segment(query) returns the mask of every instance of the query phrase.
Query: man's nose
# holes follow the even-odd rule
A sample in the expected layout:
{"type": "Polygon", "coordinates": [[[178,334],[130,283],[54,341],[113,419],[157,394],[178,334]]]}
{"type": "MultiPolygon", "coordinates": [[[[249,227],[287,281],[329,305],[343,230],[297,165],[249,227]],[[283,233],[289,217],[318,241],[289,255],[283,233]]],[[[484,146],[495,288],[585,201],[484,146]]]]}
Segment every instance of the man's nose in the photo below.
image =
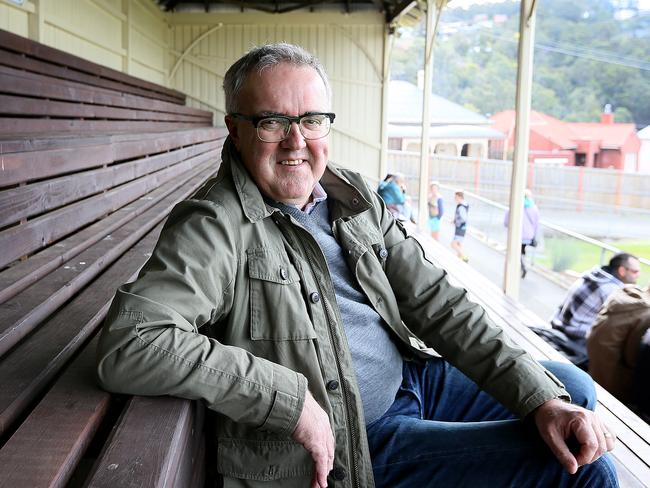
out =
{"type": "Polygon", "coordinates": [[[286,138],[282,142],[283,147],[295,149],[305,148],[306,142],[304,137],[300,131],[299,125],[295,122],[292,122],[290,126],[289,131],[286,138]]]}

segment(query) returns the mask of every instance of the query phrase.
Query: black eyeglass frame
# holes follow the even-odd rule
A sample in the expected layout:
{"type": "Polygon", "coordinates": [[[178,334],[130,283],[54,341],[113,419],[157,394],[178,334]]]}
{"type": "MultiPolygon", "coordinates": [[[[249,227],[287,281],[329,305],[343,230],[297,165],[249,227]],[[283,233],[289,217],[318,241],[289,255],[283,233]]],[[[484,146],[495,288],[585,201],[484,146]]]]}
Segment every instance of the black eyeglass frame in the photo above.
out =
{"type": "Polygon", "coordinates": [[[330,131],[323,135],[315,138],[305,136],[305,135],[302,131],[302,126],[299,122],[304,118],[319,115],[324,115],[330,120],[330,128],[335,119],[335,113],[327,112],[308,112],[297,116],[290,116],[285,114],[267,113],[269,114],[251,116],[239,113],[230,113],[229,116],[249,121],[255,128],[259,139],[263,142],[272,142],[270,141],[264,141],[259,134],[259,124],[263,119],[275,118],[287,120],[289,123],[287,124],[283,139],[273,142],[280,142],[285,139],[289,133],[292,123],[296,122],[303,137],[308,140],[316,140],[326,137],[330,131]]]}

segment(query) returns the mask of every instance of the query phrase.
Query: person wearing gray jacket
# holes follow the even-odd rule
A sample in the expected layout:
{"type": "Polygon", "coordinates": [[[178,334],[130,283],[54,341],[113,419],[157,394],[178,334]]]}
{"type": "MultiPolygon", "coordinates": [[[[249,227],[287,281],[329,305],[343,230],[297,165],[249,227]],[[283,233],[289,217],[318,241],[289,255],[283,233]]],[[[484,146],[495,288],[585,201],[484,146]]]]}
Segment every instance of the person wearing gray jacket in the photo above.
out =
{"type": "Polygon", "coordinates": [[[616,486],[616,472],[607,452],[613,448],[615,437],[592,411],[595,400],[593,385],[584,374],[569,366],[549,363],[547,369],[509,341],[482,308],[468,300],[464,290],[451,286],[444,270],[434,266],[360,175],[328,162],[329,134],[334,118],[328,79],[319,61],[301,48],[284,43],[255,48],[230,67],[224,80],[229,135],[224,145],[219,173],[192,198],[177,205],[168,218],[155,249],[136,280],[119,288],[99,340],[98,373],[100,383],[110,391],[146,395],[172,395],[202,401],[217,419],[213,433],[219,450],[208,454],[227,487],[407,487],[480,485],[557,486],[616,486]]]}

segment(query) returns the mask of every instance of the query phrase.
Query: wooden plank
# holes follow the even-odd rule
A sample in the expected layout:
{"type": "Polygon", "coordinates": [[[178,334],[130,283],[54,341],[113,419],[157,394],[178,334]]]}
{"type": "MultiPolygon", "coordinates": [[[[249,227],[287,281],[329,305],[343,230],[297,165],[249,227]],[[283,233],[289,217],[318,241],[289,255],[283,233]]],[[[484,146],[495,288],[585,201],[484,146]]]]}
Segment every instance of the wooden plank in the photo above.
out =
{"type": "Polygon", "coordinates": [[[110,239],[104,239],[82,253],[76,258],[75,262],[61,268],[32,286],[28,291],[0,305],[0,313],[3,317],[3,322],[0,326],[0,357],[40,325],[46,318],[105,269],[109,265],[167,215],[176,202],[164,200],[162,209],[159,204],[112,234],[110,239]]]}
{"type": "Polygon", "coordinates": [[[206,124],[199,122],[169,122],[147,121],[114,121],[92,120],[57,119],[0,118],[0,133],[9,134],[24,134],[46,132],[73,132],[83,134],[97,132],[159,131],[164,130],[196,128],[206,124]]]}
{"type": "Polygon", "coordinates": [[[4,66],[0,66],[0,92],[4,93],[41,99],[49,99],[90,104],[174,113],[193,116],[201,120],[211,118],[211,112],[201,110],[171,103],[96,87],[89,86],[85,84],[18,70],[4,66]]]}
{"type": "Polygon", "coordinates": [[[22,225],[11,227],[0,234],[0,248],[5,249],[0,258],[0,266],[4,266],[19,258],[44,247],[62,238],[87,224],[91,223],[131,202],[154,189],[158,186],[180,175],[192,168],[217,156],[212,152],[208,152],[176,164],[170,167],[125,184],[119,187],[51,212],[41,217],[36,218],[22,225]]]}
{"type": "Polygon", "coordinates": [[[15,426],[15,423],[46,388],[79,349],[99,328],[107,312],[117,287],[135,277],[135,273],[148,258],[157,240],[162,225],[161,223],[107,269],[88,287],[81,292],[39,328],[38,333],[29,337],[0,360],[0,437],[15,426]]]}
{"type": "Polygon", "coordinates": [[[137,396],[132,398],[125,413],[113,435],[107,444],[107,449],[98,460],[93,474],[87,484],[89,488],[109,487],[138,488],[143,486],[154,487],[176,487],[175,480],[183,452],[184,439],[189,435],[198,435],[198,431],[193,433],[196,403],[178,398],[164,397],[145,397],[137,396]]]}
{"type": "Polygon", "coordinates": [[[152,96],[163,98],[181,104],[185,104],[185,95],[175,90],[125,74],[121,72],[83,59],[65,52],[25,38],[0,29],[0,45],[5,49],[21,53],[33,58],[64,66],[70,69],[112,80],[118,81],[122,83],[146,89],[152,92],[152,96]]]}
{"type": "Polygon", "coordinates": [[[5,302],[83,251],[153,206],[173,192],[177,192],[177,201],[186,198],[202,185],[204,181],[215,173],[217,168],[210,162],[206,168],[197,173],[188,173],[181,178],[175,179],[159,187],[144,198],[138,200],[127,207],[124,207],[96,223],[91,225],[50,247],[27,259],[22,261],[0,273],[0,304],[5,302]]]}
{"type": "Polygon", "coordinates": [[[148,110],[136,110],[132,108],[119,108],[100,105],[84,104],[73,102],[56,101],[0,94],[0,114],[15,115],[22,117],[31,116],[89,119],[126,120],[177,122],[197,122],[205,124],[207,117],[164,112],[159,112],[148,110]]]}
{"type": "MultiPolygon", "coordinates": [[[[61,133],[53,134],[49,133],[24,135],[19,137],[13,136],[0,136],[0,154],[7,155],[13,153],[51,150],[55,149],[74,148],[88,146],[95,146],[111,144],[115,145],[126,142],[142,141],[160,138],[165,139],[176,134],[186,132],[181,130],[166,132],[124,133],[117,134],[109,133],[78,135],[61,133]]],[[[207,130],[213,134],[213,139],[225,139],[227,133],[226,129],[213,127],[204,129],[193,129],[202,131],[207,130]]]]}
{"type": "Polygon", "coordinates": [[[205,472],[206,468],[205,461],[205,437],[204,433],[205,409],[199,402],[194,402],[195,413],[193,417],[194,423],[192,429],[187,431],[186,437],[187,439],[186,446],[181,451],[183,457],[180,461],[178,470],[175,476],[173,486],[190,488],[195,487],[203,487],[205,482],[205,472]]]}
{"type": "Polygon", "coordinates": [[[0,450],[0,487],[19,487],[44,488],[65,486],[81,457],[85,451],[108,409],[111,394],[99,389],[96,379],[96,340],[93,340],[70,366],[20,427],[0,450]]]}
{"type": "MultiPolygon", "coordinates": [[[[145,89],[104,78],[69,69],[68,67],[58,65],[28,57],[10,51],[4,50],[0,47],[0,65],[6,66],[39,74],[47,75],[51,77],[73,81],[96,87],[142,96],[151,100],[161,100],[181,106],[186,102],[167,97],[157,98],[154,92],[149,89],[145,89]]],[[[204,111],[192,108],[197,114],[204,111]]]]}
{"type": "Polygon", "coordinates": [[[24,219],[50,210],[117,186],[145,175],[159,170],[183,160],[190,158],[208,151],[216,151],[221,146],[217,140],[191,146],[153,156],[115,165],[105,168],[94,170],[21,186],[0,192],[0,226],[16,223],[24,219]]]}
{"type": "Polygon", "coordinates": [[[127,137],[123,140],[95,145],[82,145],[71,147],[62,147],[46,150],[3,154],[0,175],[0,187],[16,184],[114,163],[118,161],[156,154],[176,148],[219,139],[222,132],[209,128],[173,131],[157,133],[149,137],[127,137]]]}
{"type": "MultiPolygon", "coordinates": [[[[117,286],[130,280],[133,272],[145,262],[158,237],[155,230],[148,234],[114,264],[109,267],[90,287],[85,289],[61,310],[57,312],[34,334],[27,338],[0,361],[0,383],[3,387],[0,391],[0,436],[9,428],[17,418],[58,372],[78,346],[97,328],[104,316],[117,286]]],[[[186,186],[180,187],[157,205],[139,216],[122,235],[129,235],[132,231],[157,219],[158,213],[168,213],[176,202],[180,200],[200,186],[210,172],[208,170],[194,176],[186,186]]],[[[104,249],[112,247],[117,237],[104,241],[104,249]]],[[[48,276],[47,280],[63,283],[64,280],[48,276]]],[[[82,261],[80,255],[76,261],[82,261]]],[[[32,290],[28,290],[27,298],[32,290]]]]}

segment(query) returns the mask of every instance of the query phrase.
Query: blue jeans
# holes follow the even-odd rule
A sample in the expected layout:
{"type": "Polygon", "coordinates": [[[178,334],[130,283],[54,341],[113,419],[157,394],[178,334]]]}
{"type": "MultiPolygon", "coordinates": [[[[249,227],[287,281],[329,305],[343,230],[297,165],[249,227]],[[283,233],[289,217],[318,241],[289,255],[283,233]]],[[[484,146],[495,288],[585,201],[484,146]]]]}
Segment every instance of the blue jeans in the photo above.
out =
{"type": "MultiPolygon", "coordinates": [[[[581,467],[575,475],[567,474],[538,434],[534,423],[520,420],[458,370],[442,359],[432,359],[424,363],[405,362],[403,382],[390,409],[379,419],[366,427],[377,487],[395,488],[522,487],[618,487],[615,468],[610,456],[605,455],[592,464],[581,467]]],[[[574,403],[593,410],[596,403],[595,390],[590,376],[572,365],[545,361],[544,366],[562,381],[571,395],[574,403]]]]}

